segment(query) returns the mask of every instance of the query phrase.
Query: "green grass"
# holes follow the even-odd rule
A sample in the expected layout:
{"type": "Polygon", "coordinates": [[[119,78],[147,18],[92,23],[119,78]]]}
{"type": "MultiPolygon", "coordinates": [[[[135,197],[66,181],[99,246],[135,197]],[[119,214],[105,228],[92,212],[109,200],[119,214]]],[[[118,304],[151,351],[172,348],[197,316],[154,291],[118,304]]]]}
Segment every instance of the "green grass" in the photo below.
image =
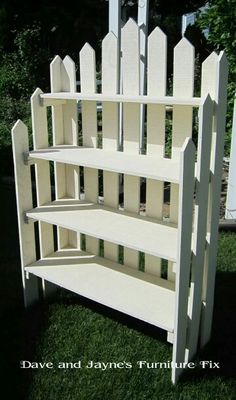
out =
{"type": "Polygon", "coordinates": [[[216,281],[216,296],[212,340],[204,351],[198,355],[198,360],[211,360],[220,362],[220,370],[205,370],[198,368],[185,374],[178,385],[172,386],[170,379],[170,369],[139,369],[135,363],[139,360],[146,360],[150,362],[162,362],[171,360],[172,347],[166,341],[165,332],[150,326],[64,291],[48,304],[38,305],[25,312],[22,306],[22,302],[15,214],[14,196],[4,188],[2,200],[12,211],[9,217],[2,215],[5,235],[1,243],[1,269],[2,273],[1,290],[1,314],[3,322],[1,330],[1,353],[2,381],[6,383],[5,398],[33,400],[146,400],[196,399],[203,400],[217,399],[230,400],[236,399],[235,368],[235,333],[236,327],[235,318],[236,256],[236,233],[221,233],[219,238],[218,269],[216,281]],[[84,367],[89,360],[108,362],[131,362],[133,369],[111,369],[104,371],[97,369],[57,369],[58,362],[77,362],[79,359],[84,367]],[[25,360],[55,363],[53,369],[35,370],[19,370],[20,360],[25,360]],[[10,236],[12,245],[7,247],[7,232],[10,236]]]}

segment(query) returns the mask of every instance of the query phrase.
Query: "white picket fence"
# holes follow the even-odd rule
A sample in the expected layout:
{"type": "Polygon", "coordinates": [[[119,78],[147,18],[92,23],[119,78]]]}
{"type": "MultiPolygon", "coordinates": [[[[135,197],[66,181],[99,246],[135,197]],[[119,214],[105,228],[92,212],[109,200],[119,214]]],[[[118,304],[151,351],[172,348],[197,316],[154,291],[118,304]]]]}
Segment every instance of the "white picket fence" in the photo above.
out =
{"type": "Polygon", "coordinates": [[[95,52],[88,43],[80,51],[80,70],[81,92],[76,92],[75,63],[67,56],[62,60],[57,55],[51,64],[51,93],[44,93],[38,88],[31,97],[34,150],[29,151],[27,127],[19,120],[12,130],[23,286],[26,307],[38,299],[37,277],[41,278],[45,297],[57,285],[147,322],[167,331],[167,340],[173,344],[172,382],[176,383],[184,368],[178,365],[194,358],[197,351],[199,339],[202,347],[210,340],[213,306],[221,176],[226,105],[227,62],[224,54],[213,53],[202,63],[201,97],[194,97],[194,47],[183,37],[174,50],[173,96],[166,96],[167,38],[158,27],[148,37],[147,95],[139,95],[139,44],[140,32],[138,26],[131,18],[122,30],[122,69],[123,93],[119,95],[118,62],[119,56],[117,38],[111,32],[102,41],[102,93],[97,93],[95,52]],[[172,158],[165,158],[166,110],[172,105],[172,158]],[[140,104],[145,104],[147,153],[140,154],[140,104]],[[102,102],[102,149],[97,149],[97,121],[96,102],[102,102]],[[165,181],[170,183],[169,221],[163,218],[165,181]],[[123,151],[118,151],[119,119],[119,104],[123,104],[123,151]],[[77,101],[81,102],[83,146],[78,146],[77,101]],[[146,198],[145,213],[140,212],[140,177],[146,180],[146,198]],[[198,109],[198,137],[196,150],[192,140],[194,108],[198,109]],[[48,135],[47,106],[52,108],[53,146],[49,146],[48,135]],[[31,165],[35,168],[37,204],[33,209],[31,177],[31,165]],[[40,258],[36,260],[34,221],[38,221],[40,258]],[[55,200],[51,194],[50,161],[54,164],[55,200]],[[99,198],[98,169],[103,171],[103,201],[99,198]],[[124,197],[121,205],[119,198],[119,179],[122,173],[124,197]],[[167,279],[162,278],[163,260],[168,261],[167,279]],[[140,252],[144,253],[144,272],[139,270],[140,252]],[[86,250],[81,249],[81,234],[86,235],[86,250]],[[81,198],[80,182],[83,170],[84,194],[81,198]],[[121,245],[123,249],[123,266],[118,262],[121,245]],[[100,253],[101,239],[104,241],[104,257],[100,253]],[[53,227],[57,227],[55,249],[53,227]]]}

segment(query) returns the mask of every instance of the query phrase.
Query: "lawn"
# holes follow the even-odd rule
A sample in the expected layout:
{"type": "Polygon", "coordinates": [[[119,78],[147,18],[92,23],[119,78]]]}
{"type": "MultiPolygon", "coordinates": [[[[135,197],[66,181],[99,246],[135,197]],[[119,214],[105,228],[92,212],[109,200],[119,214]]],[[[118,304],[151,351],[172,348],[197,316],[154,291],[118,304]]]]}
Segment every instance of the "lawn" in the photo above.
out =
{"type": "Polygon", "coordinates": [[[171,360],[171,346],[166,341],[165,332],[64,291],[60,291],[56,298],[47,304],[39,305],[25,312],[22,306],[21,284],[20,280],[17,237],[15,218],[14,194],[6,185],[0,189],[2,194],[1,200],[3,207],[11,207],[12,212],[8,216],[6,212],[2,212],[3,234],[1,242],[1,314],[3,321],[1,327],[2,351],[1,376],[6,385],[4,398],[10,398],[30,400],[110,400],[114,400],[197,399],[202,400],[215,399],[236,400],[235,361],[235,327],[236,247],[236,233],[220,232],[217,271],[215,308],[212,340],[204,351],[198,355],[198,360],[211,360],[220,363],[220,369],[203,369],[198,367],[186,373],[179,384],[174,387],[170,383],[170,369],[139,369],[136,363],[140,360],[151,362],[162,362],[171,360]],[[84,367],[90,360],[108,363],[131,363],[133,368],[88,369],[84,367]],[[26,360],[53,363],[54,369],[20,370],[20,360],[26,360]],[[82,368],[58,368],[59,362],[77,362],[81,360],[82,368]]]}

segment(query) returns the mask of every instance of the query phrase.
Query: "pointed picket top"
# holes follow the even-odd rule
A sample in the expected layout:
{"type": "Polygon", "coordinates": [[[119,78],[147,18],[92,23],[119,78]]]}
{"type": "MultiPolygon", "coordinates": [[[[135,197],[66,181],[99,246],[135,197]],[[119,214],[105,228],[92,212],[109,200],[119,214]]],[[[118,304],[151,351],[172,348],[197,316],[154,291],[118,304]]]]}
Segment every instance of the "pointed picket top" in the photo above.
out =
{"type": "Polygon", "coordinates": [[[209,93],[214,100],[216,96],[216,86],[217,72],[218,56],[216,52],[212,52],[204,61],[202,64],[201,88],[201,96],[205,95],[205,94],[209,93]]]}
{"type": "Polygon", "coordinates": [[[131,34],[131,36],[133,32],[137,32],[139,31],[139,27],[138,25],[133,18],[129,18],[125,25],[123,26],[122,31],[122,32],[126,34],[131,34]]]}
{"type": "Polygon", "coordinates": [[[165,96],[166,92],[167,68],[167,38],[164,32],[157,26],[151,33],[148,38],[148,58],[147,67],[148,71],[147,82],[147,93],[150,95],[154,95],[165,96]]]}
{"type": "Polygon", "coordinates": [[[119,53],[118,42],[117,38],[113,32],[109,32],[103,40],[102,45],[102,92],[112,94],[116,94],[118,90],[118,78],[119,60],[118,55],[119,57],[118,51],[119,53]]]}
{"type": "Polygon", "coordinates": [[[123,94],[139,94],[139,80],[140,62],[139,39],[139,28],[135,21],[131,17],[123,28],[121,38],[122,60],[123,86],[123,94]]]}
{"type": "Polygon", "coordinates": [[[22,120],[19,119],[15,122],[14,127],[13,125],[11,132],[12,130],[12,136],[17,135],[19,132],[27,135],[28,133],[28,129],[27,127],[22,120]]]}
{"type": "Polygon", "coordinates": [[[50,64],[50,82],[51,92],[59,92],[62,90],[61,85],[61,65],[62,61],[61,57],[57,55],[54,58],[50,64]]]}
{"type": "Polygon", "coordinates": [[[31,96],[31,106],[33,102],[34,103],[38,102],[37,103],[39,106],[40,102],[40,97],[39,97],[43,92],[40,88],[36,88],[32,95],[31,96]]]}
{"type": "Polygon", "coordinates": [[[193,96],[194,80],[194,73],[195,51],[194,47],[184,36],[175,47],[174,50],[174,63],[173,80],[174,78],[173,85],[173,91],[174,95],[177,95],[183,97],[189,96],[189,97],[193,96]]]}
{"type": "Polygon", "coordinates": [[[65,91],[76,92],[76,73],[75,64],[71,57],[67,55],[63,60],[62,63],[63,67],[61,70],[62,78],[63,90],[65,91]]]}
{"type": "Polygon", "coordinates": [[[80,57],[80,78],[81,92],[91,93],[95,93],[96,91],[96,57],[95,52],[93,48],[89,43],[85,43],[85,44],[81,50],[79,55],[80,57]]]}

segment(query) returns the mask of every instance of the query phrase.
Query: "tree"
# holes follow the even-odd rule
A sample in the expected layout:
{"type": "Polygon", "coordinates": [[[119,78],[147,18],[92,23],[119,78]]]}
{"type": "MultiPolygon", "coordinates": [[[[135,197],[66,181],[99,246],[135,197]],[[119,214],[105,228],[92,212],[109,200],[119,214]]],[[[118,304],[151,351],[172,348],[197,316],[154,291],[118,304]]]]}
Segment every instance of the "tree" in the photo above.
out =
{"type": "Polygon", "coordinates": [[[230,141],[232,126],[233,105],[236,88],[236,0],[211,0],[209,3],[209,7],[205,12],[201,14],[198,20],[198,24],[202,29],[209,28],[209,33],[208,42],[210,45],[210,50],[217,50],[215,51],[225,50],[229,65],[228,101],[227,124],[227,128],[225,145],[226,153],[229,153],[230,145],[230,141]]]}

